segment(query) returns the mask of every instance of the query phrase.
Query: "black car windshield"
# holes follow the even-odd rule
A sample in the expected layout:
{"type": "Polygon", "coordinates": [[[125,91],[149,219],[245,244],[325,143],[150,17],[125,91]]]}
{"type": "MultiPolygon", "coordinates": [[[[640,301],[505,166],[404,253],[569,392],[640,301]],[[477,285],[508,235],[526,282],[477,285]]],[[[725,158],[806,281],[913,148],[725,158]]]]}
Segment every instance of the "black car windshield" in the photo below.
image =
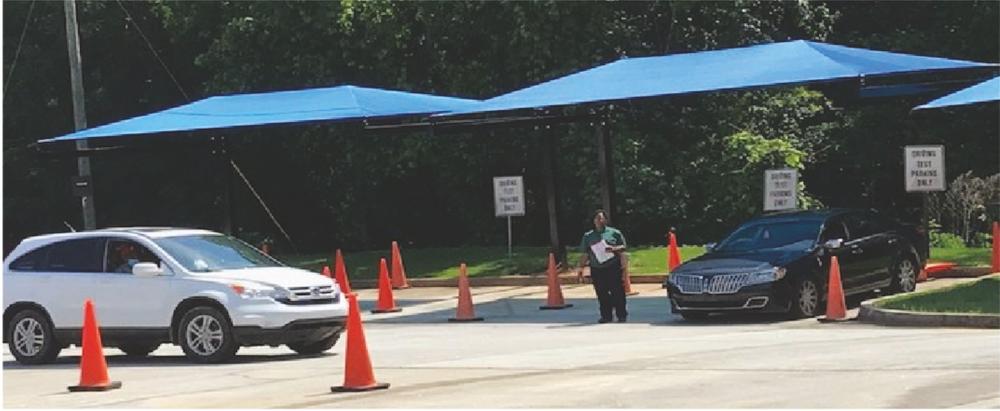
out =
{"type": "Polygon", "coordinates": [[[738,252],[779,248],[792,250],[808,248],[813,245],[817,238],[821,225],[820,221],[786,221],[784,222],[772,222],[752,223],[740,227],[719,244],[713,251],[726,252],[738,252]]]}
{"type": "Polygon", "coordinates": [[[188,270],[194,272],[208,272],[232,269],[240,269],[262,267],[280,267],[279,263],[243,242],[234,238],[222,235],[191,235],[155,239],[154,242],[162,248],[188,270]]]}

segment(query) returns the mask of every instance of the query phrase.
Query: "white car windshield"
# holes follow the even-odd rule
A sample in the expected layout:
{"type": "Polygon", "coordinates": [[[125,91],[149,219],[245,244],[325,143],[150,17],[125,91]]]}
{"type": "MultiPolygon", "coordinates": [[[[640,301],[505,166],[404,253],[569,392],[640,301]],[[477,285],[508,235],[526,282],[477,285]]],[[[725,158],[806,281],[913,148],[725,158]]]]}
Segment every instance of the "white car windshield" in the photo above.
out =
{"type": "Polygon", "coordinates": [[[279,267],[281,264],[240,240],[225,235],[190,235],[155,239],[154,242],[162,248],[188,270],[194,272],[208,272],[233,269],[241,269],[261,267],[279,267]]]}

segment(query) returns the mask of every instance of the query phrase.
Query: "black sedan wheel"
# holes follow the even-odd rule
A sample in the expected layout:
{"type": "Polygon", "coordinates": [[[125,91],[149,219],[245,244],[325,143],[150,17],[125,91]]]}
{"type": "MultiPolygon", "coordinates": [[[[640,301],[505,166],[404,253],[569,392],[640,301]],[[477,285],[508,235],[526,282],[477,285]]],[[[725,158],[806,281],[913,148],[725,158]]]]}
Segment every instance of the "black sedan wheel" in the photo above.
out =
{"type": "Polygon", "coordinates": [[[806,278],[795,283],[795,289],[791,303],[790,313],[793,318],[804,318],[813,317],[819,314],[820,306],[820,289],[816,281],[811,278],[806,278]]]}
{"type": "Polygon", "coordinates": [[[897,260],[889,270],[892,276],[890,290],[893,293],[911,292],[915,290],[918,270],[912,259],[903,257],[897,260]]]}

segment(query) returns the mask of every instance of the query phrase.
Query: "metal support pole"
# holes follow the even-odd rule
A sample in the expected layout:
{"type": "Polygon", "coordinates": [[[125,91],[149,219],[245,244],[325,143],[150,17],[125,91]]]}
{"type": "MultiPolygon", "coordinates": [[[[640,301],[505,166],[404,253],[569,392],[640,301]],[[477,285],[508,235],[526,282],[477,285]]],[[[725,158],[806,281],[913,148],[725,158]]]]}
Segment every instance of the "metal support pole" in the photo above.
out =
{"type": "Polygon", "coordinates": [[[601,185],[601,193],[602,207],[605,211],[608,219],[610,222],[615,213],[615,191],[612,148],[612,142],[610,132],[608,128],[606,120],[602,119],[595,124],[595,131],[598,157],[599,173],[599,178],[601,185]]]}
{"type": "Polygon", "coordinates": [[[511,216],[507,216],[507,223],[508,245],[508,258],[511,259],[512,257],[512,218],[511,216]]]}
{"type": "MultiPolygon", "coordinates": [[[[81,65],[81,56],[79,46],[79,36],[77,27],[76,6],[74,0],[64,0],[65,21],[70,70],[72,96],[73,100],[74,126],[77,131],[87,128],[81,65]]],[[[90,180],[88,193],[81,196],[84,230],[90,230],[96,229],[96,212],[92,176],[89,156],[79,155],[77,159],[79,176],[90,180]]],[[[85,152],[88,146],[86,139],[77,139],[76,144],[77,151],[85,152]]]]}
{"type": "Polygon", "coordinates": [[[549,130],[549,126],[543,126],[547,129],[543,132],[542,140],[544,145],[543,154],[543,169],[545,177],[547,196],[547,205],[549,220],[550,247],[559,262],[564,261],[564,250],[562,249],[559,237],[559,199],[556,174],[557,174],[557,153],[555,136],[549,130]]]}

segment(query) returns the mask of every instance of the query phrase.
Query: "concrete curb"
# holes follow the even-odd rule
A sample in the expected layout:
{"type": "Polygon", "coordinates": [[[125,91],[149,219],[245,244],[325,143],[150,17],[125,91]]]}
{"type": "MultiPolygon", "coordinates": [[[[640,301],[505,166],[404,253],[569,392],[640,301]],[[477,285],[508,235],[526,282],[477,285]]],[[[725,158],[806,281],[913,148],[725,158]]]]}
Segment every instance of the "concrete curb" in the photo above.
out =
{"type": "Polygon", "coordinates": [[[969,278],[980,277],[991,273],[991,266],[958,266],[950,270],[932,274],[928,274],[928,278],[969,278]]]}
{"type": "Polygon", "coordinates": [[[861,322],[889,326],[947,327],[956,327],[1000,329],[1000,315],[984,314],[929,313],[878,308],[874,305],[879,301],[889,297],[884,297],[865,301],[861,305],[858,319],[861,322]]]}
{"type": "MultiPolygon", "coordinates": [[[[527,276],[474,277],[469,278],[470,287],[491,286],[547,286],[547,277],[543,275],[529,275],[527,276]]],[[[408,279],[410,287],[457,287],[457,279],[417,278],[408,279]]],[[[666,274],[657,274],[653,275],[631,275],[631,284],[646,284],[651,283],[662,284],[666,278],[666,274]]],[[[370,288],[377,288],[378,284],[376,279],[361,279],[357,280],[349,280],[353,288],[363,289],[370,288]]],[[[577,275],[564,273],[558,277],[561,285],[577,284],[577,275]]]]}

